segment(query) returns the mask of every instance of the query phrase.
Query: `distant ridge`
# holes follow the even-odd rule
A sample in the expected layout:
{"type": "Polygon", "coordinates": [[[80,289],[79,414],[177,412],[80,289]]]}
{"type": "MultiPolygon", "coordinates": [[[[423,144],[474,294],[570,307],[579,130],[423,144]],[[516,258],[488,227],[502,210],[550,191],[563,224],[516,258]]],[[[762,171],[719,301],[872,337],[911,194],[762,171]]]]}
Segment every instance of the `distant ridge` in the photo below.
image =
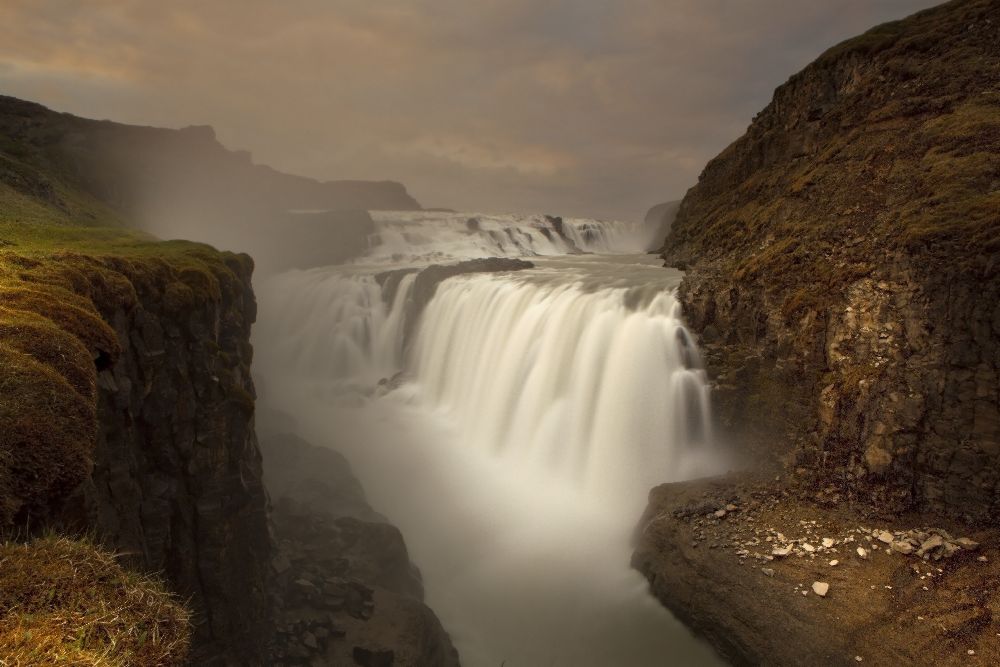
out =
{"type": "MultiPolygon", "coordinates": [[[[105,120],[91,120],[53,111],[39,104],[0,95],[0,184],[50,204],[57,215],[69,211],[60,192],[83,192],[118,214],[121,220],[164,237],[181,237],[252,252],[270,245],[259,238],[272,235],[289,221],[289,210],[328,211],[352,211],[351,219],[357,219],[357,212],[371,210],[420,210],[420,205],[400,182],[344,180],[325,182],[284,173],[252,161],[250,153],[226,149],[209,126],[193,126],[178,130],[127,125],[105,120]]],[[[75,216],[70,222],[91,225],[106,222],[75,216]]]]}

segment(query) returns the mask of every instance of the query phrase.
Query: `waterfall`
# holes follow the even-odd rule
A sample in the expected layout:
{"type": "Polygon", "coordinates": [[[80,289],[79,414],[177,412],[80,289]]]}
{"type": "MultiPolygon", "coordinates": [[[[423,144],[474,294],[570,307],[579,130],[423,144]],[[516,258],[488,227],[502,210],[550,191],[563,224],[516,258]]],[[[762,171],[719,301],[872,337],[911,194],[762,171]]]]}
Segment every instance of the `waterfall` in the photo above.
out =
{"type": "Polygon", "coordinates": [[[684,327],[674,293],[682,275],[639,253],[643,232],[624,224],[533,217],[420,213],[378,214],[370,252],[349,265],[287,272],[258,287],[262,317],[255,333],[256,372],[272,403],[295,416],[305,438],[340,449],[351,460],[373,504],[403,530],[413,560],[423,571],[428,603],[439,614],[468,667],[572,665],[576,667],[654,667],[670,656],[680,665],[716,665],[714,656],[648,595],[646,581],[628,567],[630,534],[652,485],[716,471],[720,465],[712,440],[708,383],[694,339],[684,327]],[[452,276],[437,284],[433,296],[416,308],[418,273],[427,264],[495,255],[531,257],[534,269],[452,276]]]}
{"type": "Polygon", "coordinates": [[[273,315],[266,320],[268,345],[261,365],[274,364],[267,369],[277,375],[291,369],[300,376],[323,380],[358,389],[369,387],[401,370],[403,363],[403,334],[405,305],[416,274],[405,275],[392,293],[386,293],[373,276],[322,270],[289,272],[275,278],[262,289],[268,295],[274,295],[273,315]]]}
{"type": "Polygon", "coordinates": [[[591,491],[646,489],[659,482],[682,478],[689,473],[688,465],[710,441],[708,386],[700,362],[678,317],[678,304],[670,292],[661,292],[646,303],[629,309],[626,289],[618,288],[587,292],[573,284],[554,287],[488,276],[468,276],[445,282],[425,312],[410,362],[415,380],[435,406],[451,411],[459,425],[462,441],[575,480],[591,491]]]}

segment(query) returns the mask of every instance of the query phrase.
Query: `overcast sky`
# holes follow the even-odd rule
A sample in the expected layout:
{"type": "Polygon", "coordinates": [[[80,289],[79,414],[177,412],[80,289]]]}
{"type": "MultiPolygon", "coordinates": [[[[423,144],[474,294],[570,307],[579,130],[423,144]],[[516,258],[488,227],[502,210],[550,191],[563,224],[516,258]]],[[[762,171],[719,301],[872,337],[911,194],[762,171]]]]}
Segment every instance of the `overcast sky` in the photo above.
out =
{"type": "Polygon", "coordinates": [[[592,217],[638,218],[652,203],[681,197],[707,161],[742,133],[778,85],[833,44],[872,26],[938,3],[929,0],[212,0],[0,0],[0,91],[83,116],[170,127],[211,123],[227,147],[251,150],[256,161],[287,171],[323,179],[352,178],[401,180],[423,205],[493,212],[545,212],[592,217]]]}

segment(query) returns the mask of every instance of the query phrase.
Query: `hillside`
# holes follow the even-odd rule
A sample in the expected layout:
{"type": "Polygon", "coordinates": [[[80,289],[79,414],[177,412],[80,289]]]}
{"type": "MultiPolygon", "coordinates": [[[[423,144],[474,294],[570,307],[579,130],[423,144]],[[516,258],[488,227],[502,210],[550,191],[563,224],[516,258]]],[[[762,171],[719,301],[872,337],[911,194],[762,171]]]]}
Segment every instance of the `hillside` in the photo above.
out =
{"type": "MultiPolygon", "coordinates": [[[[273,560],[280,557],[273,530],[291,530],[288,521],[324,522],[301,508],[293,515],[271,513],[255,428],[255,389],[251,376],[250,329],[257,315],[250,257],[187,241],[162,241],[130,224],[147,219],[149,187],[179,198],[190,223],[218,223],[223,239],[253,235],[257,244],[295,234],[303,245],[285,244],[282,261],[295,262],[306,249],[315,261],[330,261],[364,238],[365,211],[289,216],[288,209],[416,205],[396,184],[322,183],[280,174],[223,149],[206,130],[169,131],[82,120],[9,98],[0,98],[0,581],[5,582],[0,614],[0,661],[21,665],[230,665],[303,664],[302,641],[312,653],[396,650],[419,663],[423,651],[454,657],[450,642],[417,588],[385,591],[361,572],[325,571],[345,578],[317,601],[279,578],[273,560]],[[322,604],[322,614],[293,637],[304,604],[322,604]],[[359,222],[347,235],[331,229],[346,219],[359,222]],[[350,615],[350,633],[336,625],[350,615]],[[356,595],[367,596],[359,612],[356,595]]],[[[352,524],[356,543],[370,545],[367,558],[378,558],[378,535],[393,535],[393,566],[410,577],[411,568],[402,538],[383,522],[352,524]]],[[[295,543],[300,551],[322,548],[305,527],[295,543]]],[[[357,559],[366,557],[362,547],[352,544],[357,559]]]]}
{"type": "Polygon", "coordinates": [[[421,208],[401,184],[392,182],[340,181],[323,182],[287,174],[253,163],[248,152],[228,150],[217,141],[213,129],[205,126],[173,130],[85,119],[53,111],[34,103],[0,95],[0,205],[7,208],[5,219],[60,221],[87,226],[120,224],[121,219],[163,238],[183,238],[260,255],[267,269],[298,264],[301,256],[315,256],[317,247],[326,247],[335,262],[364,249],[372,226],[366,210],[411,210],[421,208]],[[309,216],[291,215],[289,211],[325,211],[309,216]],[[46,210],[38,211],[31,202],[42,203],[46,210]]]}

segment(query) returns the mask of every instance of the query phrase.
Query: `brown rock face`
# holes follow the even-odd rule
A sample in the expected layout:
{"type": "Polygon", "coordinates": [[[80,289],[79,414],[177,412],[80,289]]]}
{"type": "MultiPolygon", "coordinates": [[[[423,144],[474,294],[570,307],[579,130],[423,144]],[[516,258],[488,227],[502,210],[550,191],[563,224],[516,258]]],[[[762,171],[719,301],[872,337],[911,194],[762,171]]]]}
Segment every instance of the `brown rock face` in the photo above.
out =
{"type": "Polygon", "coordinates": [[[662,254],[669,264],[691,269],[680,293],[689,322],[702,334],[708,363],[719,384],[718,403],[722,421],[745,439],[749,448],[796,469],[819,488],[844,493],[878,509],[924,508],[985,522],[1000,509],[1000,97],[1000,4],[994,0],[959,0],[874,29],[829,51],[775,92],[773,102],[755,118],[747,133],[711,162],[684,200],[662,254]]]}

